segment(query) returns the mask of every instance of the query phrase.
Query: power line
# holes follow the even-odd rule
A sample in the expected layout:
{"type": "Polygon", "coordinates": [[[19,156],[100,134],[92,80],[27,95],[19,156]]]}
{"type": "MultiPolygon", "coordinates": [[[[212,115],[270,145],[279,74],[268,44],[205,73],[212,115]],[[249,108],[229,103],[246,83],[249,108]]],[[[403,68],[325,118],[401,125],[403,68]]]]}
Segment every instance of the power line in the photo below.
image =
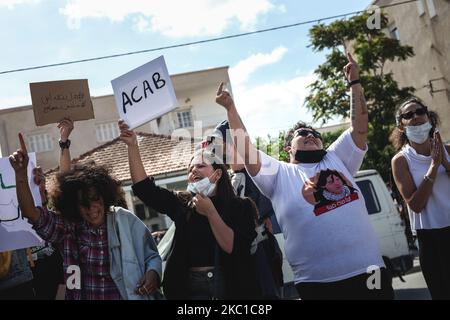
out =
{"type": "MultiPolygon", "coordinates": [[[[0,75],[5,74],[33,70],[52,67],[74,64],[120,57],[125,56],[151,52],[183,47],[192,45],[201,44],[236,38],[247,36],[255,34],[263,33],[290,28],[313,23],[319,23],[326,20],[336,19],[359,14],[366,10],[360,10],[352,12],[318,19],[311,20],[275,27],[248,32],[218,37],[196,41],[188,42],[172,45],[136,51],[129,52],[110,55],[64,62],[52,64],[42,65],[2,71],[0,71],[0,75]]],[[[416,0],[408,0],[405,1],[378,7],[380,9],[402,5],[418,1],[416,0]]]]}

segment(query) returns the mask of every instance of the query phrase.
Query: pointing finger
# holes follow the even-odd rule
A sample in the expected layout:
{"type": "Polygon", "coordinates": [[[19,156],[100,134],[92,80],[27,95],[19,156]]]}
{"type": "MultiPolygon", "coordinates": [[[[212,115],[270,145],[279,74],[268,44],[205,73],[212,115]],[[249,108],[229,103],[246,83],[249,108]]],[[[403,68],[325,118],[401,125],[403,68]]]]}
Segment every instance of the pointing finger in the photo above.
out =
{"type": "Polygon", "coordinates": [[[217,95],[220,95],[222,93],[223,89],[223,87],[224,83],[222,82],[221,82],[218,88],[217,95]]]}
{"type": "Polygon", "coordinates": [[[22,150],[25,154],[27,153],[27,149],[22,135],[20,132],[19,135],[20,146],[22,150]]]}

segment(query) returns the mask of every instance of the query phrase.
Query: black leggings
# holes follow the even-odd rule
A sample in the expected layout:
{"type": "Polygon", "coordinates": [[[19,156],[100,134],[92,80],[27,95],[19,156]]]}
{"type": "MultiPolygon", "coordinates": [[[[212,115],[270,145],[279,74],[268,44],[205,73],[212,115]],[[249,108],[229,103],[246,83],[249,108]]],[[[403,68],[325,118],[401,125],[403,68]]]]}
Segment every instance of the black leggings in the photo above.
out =
{"type": "Polygon", "coordinates": [[[384,268],[381,268],[380,288],[369,289],[367,283],[372,274],[367,273],[339,281],[326,283],[312,282],[304,282],[296,284],[296,287],[300,297],[303,300],[394,300],[394,293],[391,282],[393,281],[389,271],[384,268]]]}
{"type": "Polygon", "coordinates": [[[450,300],[450,227],[438,229],[425,229],[417,230],[417,233],[419,245],[419,256],[422,272],[433,300],[443,299],[450,300]]]}

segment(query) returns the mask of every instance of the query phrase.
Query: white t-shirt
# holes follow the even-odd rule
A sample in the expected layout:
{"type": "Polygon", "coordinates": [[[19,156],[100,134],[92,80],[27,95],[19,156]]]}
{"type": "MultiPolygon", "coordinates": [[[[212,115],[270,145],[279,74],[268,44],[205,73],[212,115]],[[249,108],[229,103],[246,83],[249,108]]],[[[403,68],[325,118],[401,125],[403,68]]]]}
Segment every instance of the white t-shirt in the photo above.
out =
{"type": "Polygon", "coordinates": [[[328,148],[328,152],[321,162],[310,164],[292,164],[279,161],[260,152],[262,165],[260,171],[253,179],[255,183],[272,202],[276,216],[285,240],[285,253],[294,273],[295,283],[304,282],[334,282],[368,272],[368,267],[374,266],[385,267],[380,253],[378,239],[371,225],[363,196],[352,177],[361,165],[365,152],[355,145],[348,129],[328,148]]]}
{"type": "MultiPolygon", "coordinates": [[[[415,212],[408,207],[409,216],[411,223],[412,230],[427,229],[438,229],[450,226],[450,200],[448,202],[450,186],[450,180],[443,166],[439,166],[432,191],[427,201],[425,208],[419,213],[415,212]]],[[[419,154],[408,144],[401,151],[407,161],[409,169],[417,189],[420,186],[431,164],[431,156],[426,156],[419,154]]],[[[443,146],[445,155],[449,161],[450,160],[450,156],[443,146]]]]}

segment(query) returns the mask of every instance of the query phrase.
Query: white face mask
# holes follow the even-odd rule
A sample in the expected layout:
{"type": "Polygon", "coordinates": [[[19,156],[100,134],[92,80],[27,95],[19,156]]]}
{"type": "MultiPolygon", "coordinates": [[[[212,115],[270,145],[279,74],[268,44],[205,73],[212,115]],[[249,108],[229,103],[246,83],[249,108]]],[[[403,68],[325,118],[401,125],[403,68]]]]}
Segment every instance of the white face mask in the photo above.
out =
{"type": "Polygon", "coordinates": [[[405,126],[407,139],[421,145],[423,143],[428,139],[429,139],[429,134],[432,127],[431,123],[429,122],[424,123],[424,124],[416,126],[405,126]]]}
{"type": "Polygon", "coordinates": [[[202,194],[202,195],[207,197],[211,196],[214,192],[216,188],[216,183],[214,183],[210,182],[209,177],[206,177],[201,180],[193,183],[189,183],[187,187],[187,191],[190,192],[197,194],[202,194]]]}

